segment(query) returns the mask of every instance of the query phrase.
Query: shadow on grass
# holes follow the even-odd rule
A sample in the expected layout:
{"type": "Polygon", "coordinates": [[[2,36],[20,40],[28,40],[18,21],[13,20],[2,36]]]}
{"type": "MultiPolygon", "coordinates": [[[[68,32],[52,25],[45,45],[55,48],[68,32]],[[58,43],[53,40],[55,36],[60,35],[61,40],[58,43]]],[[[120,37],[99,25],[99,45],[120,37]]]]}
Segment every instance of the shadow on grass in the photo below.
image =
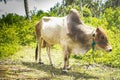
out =
{"type": "Polygon", "coordinates": [[[98,79],[98,77],[91,75],[88,74],[84,72],[85,73],[82,73],[74,71],[70,71],[66,74],[64,74],[62,73],[62,69],[50,66],[51,65],[45,65],[47,64],[41,65],[34,62],[24,62],[22,63],[24,66],[28,66],[26,67],[31,68],[39,70],[46,72],[51,75],[51,78],[57,76],[55,75],[60,76],[64,75],[67,76],[74,77],[75,79],[75,80],[80,78],[81,79],[98,79]]]}

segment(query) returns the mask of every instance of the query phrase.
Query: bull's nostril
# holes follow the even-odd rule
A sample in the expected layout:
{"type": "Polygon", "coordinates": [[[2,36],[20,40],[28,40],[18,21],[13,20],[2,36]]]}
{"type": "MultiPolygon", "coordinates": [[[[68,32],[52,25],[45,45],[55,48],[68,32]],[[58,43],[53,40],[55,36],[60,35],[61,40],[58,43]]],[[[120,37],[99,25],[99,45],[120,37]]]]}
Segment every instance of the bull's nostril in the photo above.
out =
{"type": "Polygon", "coordinates": [[[113,49],[109,49],[109,52],[113,51],[111,50],[113,49]]]}

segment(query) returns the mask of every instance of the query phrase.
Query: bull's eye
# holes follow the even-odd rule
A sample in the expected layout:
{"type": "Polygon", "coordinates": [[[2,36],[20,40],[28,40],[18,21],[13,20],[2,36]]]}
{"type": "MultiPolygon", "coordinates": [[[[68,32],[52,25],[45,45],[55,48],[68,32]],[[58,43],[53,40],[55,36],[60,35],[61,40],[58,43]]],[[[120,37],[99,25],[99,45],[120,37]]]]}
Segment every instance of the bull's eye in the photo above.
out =
{"type": "Polygon", "coordinates": [[[91,36],[95,37],[95,33],[91,36]]]}
{"type": "Polygon", "coordinates": [[[102,41],[104,38],[104,36],[101,36],[102,41]]]}

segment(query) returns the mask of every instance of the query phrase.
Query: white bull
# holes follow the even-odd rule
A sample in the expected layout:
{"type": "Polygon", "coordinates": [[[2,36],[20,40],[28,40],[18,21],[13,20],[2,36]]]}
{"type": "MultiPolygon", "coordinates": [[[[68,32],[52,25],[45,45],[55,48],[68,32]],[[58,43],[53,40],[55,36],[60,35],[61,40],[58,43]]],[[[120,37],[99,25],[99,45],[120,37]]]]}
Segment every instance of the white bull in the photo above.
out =
{"type": "Polygon", "coordinates": [[[50,60],[50,64],[52,65],[52,61],[50,55],[50,48],[52,45],[59,44],[61,45],[64,56],[64,65],[63,69],[65,70],[69,69],[69,58],[71,53],[78,54],[83,54],[87,52],[87,51],[91,49],[91,46],[93,42],[95,43],[95,47],[103,49],[109,52],[112,51],[112,48],[108,42],[107,36],[102,28],[93,28],[88,26],[84,24],[80,18],[79,14],[76,9],[71,9],[68,15],[69,16],[61,17],[43,17],[40,22],[36,25],[36,34],[37,38],[38,46],[36,49],[36,60],[38,55],[37,51],[39,51],[39,63],[43,63],[41,61],[41,48],[42,46],[47,47],[47,52],[50,60]]]}

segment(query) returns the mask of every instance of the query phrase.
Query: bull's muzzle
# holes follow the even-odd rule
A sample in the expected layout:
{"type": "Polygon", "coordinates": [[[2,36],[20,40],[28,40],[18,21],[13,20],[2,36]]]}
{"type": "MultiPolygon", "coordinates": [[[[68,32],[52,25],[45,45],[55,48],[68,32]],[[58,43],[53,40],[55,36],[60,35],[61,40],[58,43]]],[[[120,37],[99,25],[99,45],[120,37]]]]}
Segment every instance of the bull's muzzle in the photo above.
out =
{"type": "Polygon", "coordinates": [[[111,52],[112,51],[112,47],[111,49],[108,49],[108,52],[111,52]]]}
{"type": "Polygon", "coordinates": [[[107,46],[106,50],[107,52],[111,52],[112,51],[112,47],[111,46],[107,46]]]}

